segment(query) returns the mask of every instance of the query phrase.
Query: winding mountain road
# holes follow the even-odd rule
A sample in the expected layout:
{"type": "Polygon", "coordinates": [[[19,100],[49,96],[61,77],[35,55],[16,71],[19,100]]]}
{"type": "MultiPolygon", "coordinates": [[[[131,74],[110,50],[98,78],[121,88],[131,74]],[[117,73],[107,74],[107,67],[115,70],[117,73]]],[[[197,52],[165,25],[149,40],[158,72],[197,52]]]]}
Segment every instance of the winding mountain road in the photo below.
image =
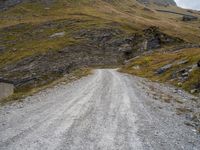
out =
{"type": "Polygon", "coordinates": [[[39,93],[27,98],[21,102],[12,104],[8,104],[0,108],[0,149],[3,150],[162,150],[176,150],[200,150],[200,135],[194,131],[189,127],[185,125],[179,116],[169,109],[165,109],[165,104],[153,100],[145,94],[143,90],[139,85],[139,79],[125,74],[120,73],[112,69],[100,69],[94,71],[94,74],[66,85],[59,85],[51,89],[39,93]],[[163,109],[156,109],[161,106],[164,107],[163,109]]]}

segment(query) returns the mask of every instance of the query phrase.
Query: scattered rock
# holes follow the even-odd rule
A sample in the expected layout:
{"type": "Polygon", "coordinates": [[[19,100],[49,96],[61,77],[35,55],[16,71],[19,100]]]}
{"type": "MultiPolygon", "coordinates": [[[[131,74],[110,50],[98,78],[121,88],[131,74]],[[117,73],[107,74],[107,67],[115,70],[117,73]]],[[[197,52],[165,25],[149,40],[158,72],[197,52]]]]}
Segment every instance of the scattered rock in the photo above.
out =
{"type": "Polygon", "coordinates": [[[16,48],[12,48],[12,52],[13,50],[14,52],[18,50],[16,48]]]}
{"type": "Polygon", "coordinates": [[[193,97],[189,100],[196,101],[199,99],[197,97],[193,97]]]}
{"type": "Polygon", "coordinates": [[[139,70],[140,68],[140,66],[138,65],[131,67],[136,70],[139,70]]]}
{"type": "Polygon", "coordinates": [[[185,121],[184,124],[188,126],[195,127],[191,122],[185,121]]]}
{"type": "Polygon", "coordinates": [[[153,10],[147,7],[144,7],[143,10],[146,11],[151,12],[155,12],[153,10]]]}
{"type": "Polygon", "coordinates": [[[182,77],[188,77],[190,75],[188,74],[190,73],[186,72],[182,74],[182,77]]]}
{"type": "Polygon", "coordinates": [[[119,49],[119,51],[123,53],[125,58],[128,59],[129,59],[129,56],[130,58],[132,53],[132,49],[131,45],[127,44],[123,44],[119,49]]]}
{"type": "Polygon", "coordinates": [[[185,64],[189,62],[189,60],[182,60],[178,62],[177,61],[177,65],[180,65],[185,64]]]}
{"type": "Polygon", "coordinates": [[[179,81],[178,86],[181,87],[183,83],[181,81],[180,83],[179,81]]]}
{"type": "Polygon", "coordinates": [[[158,74],[162,74],[163,73],[172,67],[172,64],[168,64],[160,68],[155,72],[158,74]]]}
{"type": "Polygon", "coordinates": [[[14,85],[9,82],[1,82],[4,80],[0,81],[0,100],[5,98],[13,94],[14,92],[14,85]]]}
{"type": "Polygon", "coordinates": [[[200,127],[197,127],[196,129],[200,134],[200,127]]]}
{"type": "Polygon", "coordinates": [[[192,112],[192,109],[184,107],[179,107],[181,108],[176,108],[176,113],[179,115],[186,114],[192,112]]]}
{"type": "Polygon", "coordinates": [[[146,46],[145,46],[147,50],[151,50],[154,49],[162,47],[161,46],[159,38],[158,38],[153,37],[149,39],[145,42],[146,46]]]}
{"type": "Polygon", "coordinates": [[[198,20],[198,17],[189,15],[183,15],[182,21],[194,21],[198,20]]]}
{"type": "Polygon", "coordinates": [[[192,119],[191,120],[195,122],[199,122],[200,124],[200,112],[197,112],[192,115],[192,119]]]}
{"type": "MultiPolygon", "coordinates": [[[[174,71],[172,74],[172,78],[173,80],[178,79],[180,83],[181,82],[182,83],[188,80],[188,78],[191,72],[193,72],[193,70],[197,68],[197,64],[193,64],[193,65],[188,66],[177,71],[174,71]]],[[[182,63],[187,63],[187,61],[183,61],[179,62],[179,64],[182,63]]]]}
{"type": "Polygon", "coordinates": [[[132,58],[128,60],[125,60],[124,62],[125,64],[129,63],[141,57],[139,56],[137,56],[132,58]]]}
{"type": "Polygon", "coordinates": [[[65,36],[65,32],[58,32],[60,33],[55,33],[50,36],[50,38],[62,37],[65,36]]]}
{"type": "Polygon", "coordinates": [[[189,92],[192,94],[197,93],[199,91],[197,89],[193,89],[189,92]]]}
{"type": "Polygon", "coordinates": [[[171,102],[171,98],[167,96],[161,98],[165,101],[163,102],[170,103],[171,102]]]}
{"type": "Polygon", "coordinates": [[[187,71],[190,73],[194,70],[192,68],[187,71]]]}
{"type": "Polygon", "coordinates": [[[187,70],[187,69],[184,68],[180,70],[179,69],[178,73],[182,74],[188,71],[187,70]]]}
{"type": "Polygon", "coordinates": [[[174,89],[173,92],[174,93],[178,93],[178,89],[174,89]]]}

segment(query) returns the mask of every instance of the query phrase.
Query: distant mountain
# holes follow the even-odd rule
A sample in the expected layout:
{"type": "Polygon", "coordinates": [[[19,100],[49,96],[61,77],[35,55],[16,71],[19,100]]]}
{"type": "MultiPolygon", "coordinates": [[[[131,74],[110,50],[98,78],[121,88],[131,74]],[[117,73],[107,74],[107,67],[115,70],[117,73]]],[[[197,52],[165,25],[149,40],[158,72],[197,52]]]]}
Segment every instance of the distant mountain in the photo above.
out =
{"type": "Polygon", "coordinates": [[[166,6],[171,5],[176,6],[176,4],[174,0],[136,0],[139,2],[145,4],[151,4],[152,3],[157,5],[166,6]]]}

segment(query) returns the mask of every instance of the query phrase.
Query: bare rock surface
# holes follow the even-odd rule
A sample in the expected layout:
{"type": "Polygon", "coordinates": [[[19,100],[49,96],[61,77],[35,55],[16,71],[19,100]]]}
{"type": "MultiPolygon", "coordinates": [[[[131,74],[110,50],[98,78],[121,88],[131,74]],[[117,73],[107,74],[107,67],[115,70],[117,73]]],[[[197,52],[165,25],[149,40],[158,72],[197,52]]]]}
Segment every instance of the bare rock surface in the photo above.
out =
{"type": "Polygon", "coordinates": [[[59,85],[36,94],[21,101],[5,105],[0,108],[0,150],[7,150],[12,149],[21,150],[25,149],[34,150],[54,149],[59,150],[117,150],[149,150],[172,149],[195,150],[200,149],[200,135],[194,127],[186,125],[187,118],[183,115],[177,115],[177,108],[188,107],[189,112],[198,111],[197,100],[189,100],[196,98],[182,91],[173,92],[174,88],[155,83],[150,82],[144,79],[120,73],[115,70],[109,69],[95,70],[93,75],[88,76],[67,85],[59,85]],[[196,105],[193,109],[189,110],[192,105],[196,105]]]}

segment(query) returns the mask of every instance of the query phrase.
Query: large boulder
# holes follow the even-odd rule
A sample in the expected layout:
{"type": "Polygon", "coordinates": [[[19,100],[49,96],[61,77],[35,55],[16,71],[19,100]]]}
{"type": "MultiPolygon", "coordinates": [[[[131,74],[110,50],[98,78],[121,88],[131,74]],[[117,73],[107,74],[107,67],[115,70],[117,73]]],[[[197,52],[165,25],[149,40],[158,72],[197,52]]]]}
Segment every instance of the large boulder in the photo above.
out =
{"type": "Polygon", "coordinates": [[[14,86],[11,81],[5,79],[0,77],[0,100],[5,98],[13,94],[14,92],[14,86]]]}

